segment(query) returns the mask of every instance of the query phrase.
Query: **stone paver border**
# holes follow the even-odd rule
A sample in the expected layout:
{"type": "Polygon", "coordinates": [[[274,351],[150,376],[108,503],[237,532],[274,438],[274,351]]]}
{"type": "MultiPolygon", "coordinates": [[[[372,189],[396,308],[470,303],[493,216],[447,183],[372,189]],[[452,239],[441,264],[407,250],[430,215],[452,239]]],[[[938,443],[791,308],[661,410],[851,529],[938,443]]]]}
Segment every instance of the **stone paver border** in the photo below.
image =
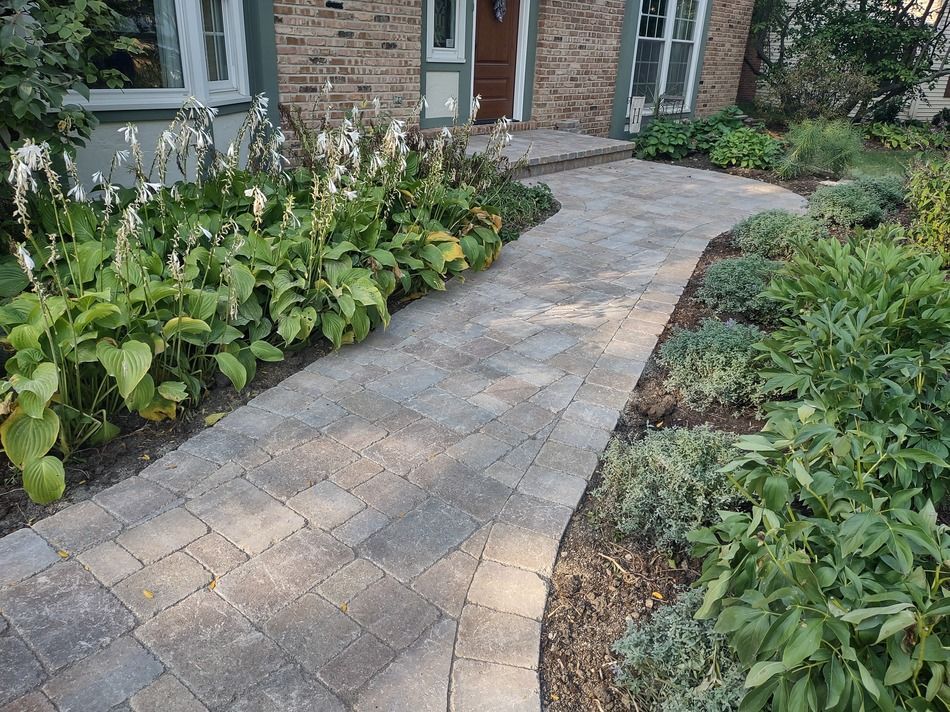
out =
{"type": "Polygon", "coordinates": [[[127,710],[320,710],[454,712],[539,710],[538,650],[548,583],[561,537],[625,403],[707,241],[742,217],[766,208],[800,209],[802,199],[774,186],[717,174],[630,160],[553,175],[548,181],[563,206],[557,215],[506,248],[498,265],[400,311],[389,330],[311,364],[128,480],[0,541],[0,712],[127,710]]]}

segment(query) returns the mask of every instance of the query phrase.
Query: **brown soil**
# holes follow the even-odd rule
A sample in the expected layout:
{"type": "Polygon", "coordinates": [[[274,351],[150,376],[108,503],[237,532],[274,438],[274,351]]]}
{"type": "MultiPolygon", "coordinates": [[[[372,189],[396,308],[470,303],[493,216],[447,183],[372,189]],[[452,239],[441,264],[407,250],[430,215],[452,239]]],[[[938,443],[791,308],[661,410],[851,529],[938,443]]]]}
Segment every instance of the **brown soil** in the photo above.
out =
{"type": "MultiPolygon", "coordinates": [[[[328,342],[322,340],[286,354],[284,361],[274,363],[259,362],[255,380],[243,391],[238,393],[222,375],[204,396],[199,407],[185,412],[176,420],[157,423],[147,421],[135,415],[115,419],[123,434],[101,447],[86,449],[75,453],[66,463],[66,493],[62,499],[48,506],[34,504],[22,488],[21,475],[4,457],[0,462],[0,537],[52,514],[74,503],[89,499],[102,490],[140,472],[152,461],[175,449],[190,437],[206,427],[205,418],[213,414],[230,412],[332,350],[328,342]]],[[[534,224],[517,224],[519,233],[544,222],[561,208],[557,202],[534,224]]],[[[389,309],[393,315],[412,300],[390,300],[389,309]]]]}
{"type": "MultiPolygon", "coordinates": [[[[698,562],[686,559],[674,562],[668,555],[629,539],[618,539],[612,528],[597,521],[594,496],[602,477],[598,470],[564,535],[553,575],[543,623],[541,661],[542,708],[548,712],[613,711],[635,709],[622,690],[613,685],[615,658],[611,645],[622,636],[629,622],[647,617],[654,608],[675,597],[677,589],[692,582],[699,574],[698,562]]],[[[635,441],[650,428],[707,425],[720,429],[744,433],[760,431],[762,425],[753,409],[737,413],[731,408],[711,408],[700,412],[683,404],[675,393],[669,395],[662,385],[666,375],[655,361],[657,349],[677,327],[691,328],[713,313],[693,298],[707,268],[715,261],[740,254],[732,245],[730,232],[711,241],[701,258],[628,403],[614,436],[635,441]]]]}
{"type": "Polygon", "coordinates": [[[761,181],[780,186],[798,194],[807,197],[812,194],[824,178],[811,176],[794,179],[782,179],[772,171],[756,169],[730,168],[722,168],[712,163],[708,156],[701,154],[695,154],[679,160],[671,161],[660,161],[668,164],[689,167],[718,172],[761,181]]]}

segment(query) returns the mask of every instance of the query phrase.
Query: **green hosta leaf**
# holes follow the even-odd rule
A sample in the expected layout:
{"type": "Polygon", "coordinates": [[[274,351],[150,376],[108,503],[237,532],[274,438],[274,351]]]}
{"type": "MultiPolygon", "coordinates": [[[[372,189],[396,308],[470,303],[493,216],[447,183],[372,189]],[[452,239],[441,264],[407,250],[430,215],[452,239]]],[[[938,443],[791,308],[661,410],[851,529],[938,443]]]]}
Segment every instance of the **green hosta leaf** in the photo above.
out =
{"type": "Polygon", "coordinates": [[[236,390],[240,391],[244,388],[247,382],[247,372],[244,366],[234,355],[226,352],[218,352],[214,357],[220,370],[231,382],[236,390]]]}
{"type": "Polygon", "coordinates": [[[204,320],[183,316],[170,318],[163,327],[163,335],[168,339],[180,334],[199,334],[211,332],[211,327],[204,320]]]}
{"type": "Polygon", "coordinates": [[[239,263],[233,263],[230,268],[230,272],[229,283],[237,298],[237,303],[242,303],[249,298],[255,286],[255,277],[247,267],[239,263]]]}
{"type": "Polygon", "coordinates": [[[15,258],[11,256],[7,255],[0,258],[0,298],[7,299],[15,296],[24,290],[29,283],[27,277],[20,268],[15,258]]]}
{"type": "Polygon", "coordinates": [[[127,398],[146,374],[151,366],[152,358],[151,348],[145,343],[138,341],[127,341],[119,348],[108,341],[102,340],[97,343],[97,356],[109,375],[116,379],[119,392],[123,399],[127,398]]]}
{"type": "Polygon", "coordinates": [[[345,320],[338,314],[334,312],[326,312],[321,315],[321,322],[322,332],[327,339],[333,344],[334,348],[339,348],[342,343],[342,337],[346,324],[345,320]]]}
{"type": "Polygon", "coordinates": [[[59,433],[60,423],[58,416],[47,407],[40,418],[33,418],[27,415],[22,408],[16,408],[0,427],[0,441],[7,456],[14,465],[21,469],[28,463],[39,459],[46,455],[53,446],[59,433]]]}
{"type": "Polygon", "coordinates": [[[185,383],[178,381],[165,381],[158,386],[157,391],[164,398],[173,402],[179,403],[187,399],[188,395],[185,383]]]}
{"type": "Polygon", "coordinates": [[[284,353],[278,348],[264,341],[257,340],[250,344],[250,351],[254,356],[262,361],[273,362],[282,361],[284,358],[284,353]]]}
{"type": "Polygon", "coordinates": [[[65,473],[63,463],[56,457],[48,455],[28,463],[23,469],[23,481],[24,489],[32,501],[43,506],[60,499],[65,489],[65,473]]]}
{"type": "Polygon", "coordinates": [[[421,249],[420,254],[431,267],[438,273],[442,273],[445,268],[445,258],[443,254],[435,244],[426,244],[421,249]]]}
{"type": "Polygon", "coordinates": [[[217,293],[212,291],[201,291],[192,289],[188,291],[188,312],[195,319],[207,321],[214,315],[217,307],[218,299],[217,293]]]}
{"type": "Polygon", "coordinates": [[[79,314],[75,320],[75,327],[77,331],[82,331],[88,326],[102,319],[122,313],[120,309],[116,304],[100,302],[79,314]]]}
{"type": "Polygon", "coordinates": [[[29,378],[21,374],[14,374],[10,376],[10,382],[15,391],[20,395],[19,404],[31,418],[41,418],[47,404],[58,388],[58,370],[52,362],[44,362],[36,366],[29,378]]]}
{"type": "Polygon", "coordinates": [[[43,332],[41,328],[32,324],[21,324],[12,328],[8,333],[7,340],[15,350],[20,351],[27,349],[40,349],[41,345],[39,339],[43,332]]]}
{"type": "Polygon", "coordinates": [[[149,405],[155,397],[155,387],[153,377],[149,374],[145,374],[132,391],[125,399],[126,407],[131,411],[138,411],[149,405]]]}
{"type": "Polygon", "coordinates": [[[365,308],[361,307],[356,309],[351,320],[351,325],[353,329],[354,336],[354,340],[358,342],[366,338],[370,330],[371,324],[365,308]]]}

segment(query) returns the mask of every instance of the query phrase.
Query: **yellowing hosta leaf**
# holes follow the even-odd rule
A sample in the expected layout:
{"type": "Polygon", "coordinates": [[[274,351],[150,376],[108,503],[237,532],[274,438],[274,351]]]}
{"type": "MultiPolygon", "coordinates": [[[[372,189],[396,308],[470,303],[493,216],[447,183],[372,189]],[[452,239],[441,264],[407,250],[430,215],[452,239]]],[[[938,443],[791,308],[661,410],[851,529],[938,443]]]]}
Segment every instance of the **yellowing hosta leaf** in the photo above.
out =
{"type": "Polygon", "coordinates": [[[39,459],[27,463],[23,472],[23,479],[24,489],[31,499],[38,504],[45,505],[57,500],[61,497],[65,489],[65,474],[62,462],[56,457],[48,455],[39,459]]]}
{"type": "Polygon", "coordinates": [[[188,395],[185,383],[178,381],[166,381],[158,386],[158,393],[164,398],[170,401],[177,402],[181,402],[187,399],[188,395]]]}
{"type": "Polygon", "coordinates": [[[450,233],[443,231],[436,231],[428,234],[425,239],[425,242],[429,243],[450,242],[458,242],[458,238],[450,233]]]}
{"type": "Polygon", "coordinates": [[[139,341],[126,341],[120,348],[106,340],[100,340],[97,345],[97,356],[109,375],[116,379],[119,392],[123,399],[130,394],[144,377],[150,368],[152,360],[152,351],[148,345],[139,341]]]}
{"type": "Polygon", "coordinates": [[[174,420],[177,413],[177,403],[156,395],[148,405],[138,410],[139,414],[146,419],[155,422],[159,422],[167,419],[174,420]]]}
{"type": "Polygon", "coordinates": [[[0,427],[0,441],[7,456],[14,465],[21,469],[28,463],[38,460],[47,454],[55,443],[59,432],[60,422],[58,417],[49,407],[44,410],[41,418],[31,418],[18,406],[0,427]]]}
{"type": "Polygon", "coordinates": [[[229,414],[226,412],[217,412],[208,415],[204,418],[204,422],[207,427],[211,427],[229,414]]]}
{"type": "Polygon", "coordinates": [[[184,316],[170,318],[163,327],[163,334],[166,338],[170,338],[178,334],[188,334],[209,333],[212,329],[204,320],[184,316]]]}
{"type": "Polygon", "coordinates": [[[451,243],[443,243],[439,245],[439,249],[440,249],[446,262],[450,262],[459,259],[465,260],[465,254],[462,248],[458,242],[451,243]]]}

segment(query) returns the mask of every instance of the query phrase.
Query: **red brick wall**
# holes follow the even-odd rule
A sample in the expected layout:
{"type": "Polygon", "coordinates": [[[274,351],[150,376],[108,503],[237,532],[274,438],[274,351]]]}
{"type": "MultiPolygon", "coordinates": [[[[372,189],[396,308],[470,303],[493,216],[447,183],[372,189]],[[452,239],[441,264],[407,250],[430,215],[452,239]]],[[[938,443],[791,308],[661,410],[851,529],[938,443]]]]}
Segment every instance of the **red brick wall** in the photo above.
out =
{"type": "Polygon", "coordinates": [[[540,0],[537,51],[532,117],[543,127],[573,127],[573,121],[581,132],[593,135],[606,135],[609,130],[619,58],[625,0],[540,0]]]}
{"type": "Polygon", "coordinates": [[[707,42],[695,112],[699,116],[707,116],[735,103],[739,86],[740,75],[747,42],[754,0],[713,0],[710,21],[706,31],[707,42]]]}
{"type": "Polygon", "coordinates": [[[331,2],[320,0],[277,0],[274,4],[280,99],[282,104],[300,107],[309,123],[316,126],[326,111],[321,96],[322,86],[328,78],[334,87],[330,98],[346,109],[352,102],[379,96],[383,105],[398,115],[405,115],[415,106],[420,96],[422,0],[399,0],[393,3],[370,0],[342,0],[331,2]]]}

